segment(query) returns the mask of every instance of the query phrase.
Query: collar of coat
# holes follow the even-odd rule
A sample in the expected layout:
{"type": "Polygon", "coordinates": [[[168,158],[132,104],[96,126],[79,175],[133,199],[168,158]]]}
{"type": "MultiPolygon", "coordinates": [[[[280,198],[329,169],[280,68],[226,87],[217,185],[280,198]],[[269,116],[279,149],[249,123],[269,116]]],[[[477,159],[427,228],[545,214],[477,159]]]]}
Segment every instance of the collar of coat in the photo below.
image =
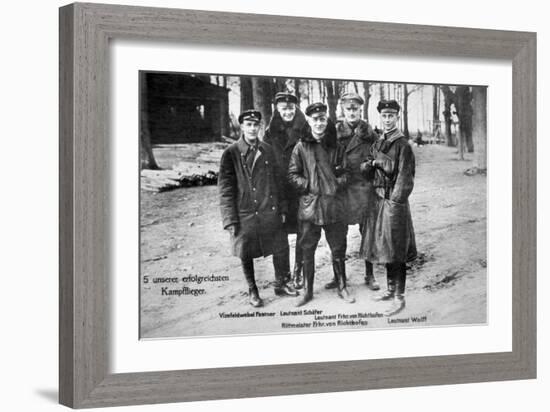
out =
{"type": "Polygon", "coordinates": [[[278,111],[276,109],[267,130],[269,134],[271,144],[275,144],[284,147],[284,149],[294,146],[300,138],[304,129],[307,124],[305,116],[297,107],[295,116],[290,125],[283,121],[278,111]],[[286,135],[283,140],[280,140],[286,135]],[[287,134],[288,130],[291,132],[287,134]]]}
{"type": "Polygon", "coordinates": [[[355,128],[352,128],[347,121],[344,120],[337,123],[336,127],[338,136],[340,138],[345,138],[352,137],[354,134],[365,140],[372,140],[374,132],[371,127],[368,123],[361,119],[360,119],[358,123],[355,128]]]}
{"type": "MultiPolygon", "coordinates": [[[[246,156],[247,155],[248,151],[251,146],[245,141],[244,136],[241,136],[237,142],[237,146],[242,156],[246,156]]],[[[258,139],[258,143],[257,148],[262,152],[265,150],[264,143],[259,140],[258,139]]]]}
{"type": "Polygon", "coordinates": [[[300,109],[297,108],[295,115],[289,126],[283,120],[278,111],[276,109],[268,127],[272,131],[276,131],[280,132],[285,131],[288,126],[291,129],[296,132],[300,132],[303,128],[306,122],[305,116],[300,109]]]}
{"type": "MultiPolygon", "coordinates": [[[[326,147],[337,147],[337,140],[336,129],[334,123],[329,119],[326,131],[324,136],[321,141],[321,144],[326,147]]],[[[307,143],[317,143],[316,139],[313,137],[311,129],[306,122],[306,129],[304,134],[301,140],[307,143]]]]}
{"type": "Polygon", "coordinates": [[[384,132],[383,137],[383,139],[387,141],[388,143],[392,143],[396,140],[400,138],[405,136],[400,129],[396,127],[396,128],[389,132],[384,132]]]}

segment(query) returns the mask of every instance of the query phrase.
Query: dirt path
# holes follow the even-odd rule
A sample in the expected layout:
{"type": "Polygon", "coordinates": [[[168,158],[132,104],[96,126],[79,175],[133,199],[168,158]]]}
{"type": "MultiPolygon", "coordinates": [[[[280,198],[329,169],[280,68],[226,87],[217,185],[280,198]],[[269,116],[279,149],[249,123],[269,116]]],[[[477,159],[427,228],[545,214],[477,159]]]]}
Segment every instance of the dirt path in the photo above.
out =
{"type": "MultiPolygon", "coordinates": [[[[362,325],[338,324],[332,327],[324,319],[324,328],[391,327],[486,323],[486,176],[464,176],[463,171],[472,166],[471,159],[458,162],[455,149],[433,145],[416,148],[417,174],[414,190],[410,200],[419,256],[408,272],[405,310],[395,317],[403,321],[389,324],[387,318],[379,316],[386,304],[372,301],[374,293],[364,287],[363,278],[364,262],[358,259],[360,237],[357,225],[350,227],[348,235],[348,251],[347,270],[351,290],[357,301],[353,306],[342,302],[333,291],[324,290],[323,284],[332,278],[330,252],[323,237],[316,253],[316,274],[313,301],[303,309],[317,312],[318,316],[350,317],[354,321],[362,320],[362,325]]],[[[228,235],[221,228],[216,186],[186,188],[159,194],[141,191],[141,335],[145,338],[184,336],[303,331],[303,328],[282,328],[282,323],[311,324],[316,320],[312,314],[294,315],[284,312],[295,311],[293,298],[275,298],[272,287],[273,271],[270,258],[255,260],[256,276],[265,307],[258,311],[248,305],[245,283],[238,259],[230,255],[228,235]],[[212,276],[216,277],[200,284],[192,281],[194,276],[212,276]],[[166,278],[178,278],[178,283],[152,283],[166,278]],[[205,293],[195,296],[189,293],[200,289],[205,293]],[[148,276],[148,283],[144,283],[144,276],[148,276]]],[[[385,269],[379,265],[374,271],[381,285],[385,285],[385,269]]],[[[291,236],[291,256],[296,239],[291,236]]]]}

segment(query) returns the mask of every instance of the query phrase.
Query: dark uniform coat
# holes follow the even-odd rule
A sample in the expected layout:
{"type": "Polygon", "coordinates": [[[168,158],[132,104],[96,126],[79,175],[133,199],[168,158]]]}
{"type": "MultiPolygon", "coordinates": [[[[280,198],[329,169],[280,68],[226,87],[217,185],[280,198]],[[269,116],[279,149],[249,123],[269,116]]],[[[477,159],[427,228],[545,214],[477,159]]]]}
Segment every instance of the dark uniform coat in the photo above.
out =
{"type": "Polygon", "coordinates": [[[285,173],[285,178],[282,188],[284,196],[288,203],[288,207],[287,220],[285,226],[285,230],[289,233],[297,233],[298,224],[297,219],[299,199],[299,195],[289,181],[286,176],[292,152],[297,143],[303,135],[306,124],[305,115],[297,108],[296,113],[292,122],[284,122],[281,117],[278,111],[275,112],[265,133],[264,141],[272,146],[276,157],[285,173]]]}
{"type": "Polygon", "coordinates": [[[371,154],[374,158],[376,165],[371,175],[376,193],[376,207],[377,213],[368,217],[364,227],[364,232],[360,251],[361,257],[372,262],[385,263],[401,263],[409,261],[415,258],[417,253],[413,226],[408,199],[413,189],[415,172],[415,158],[412,148],[403,134],[400,130],[396,129],[382,136],[373,144],[371,154]]]}
{"type": "Polygon", "coordinates": [[[287,237],[282,227],[281,214],[286,212],[286,203],[281,194],[280,183],[284,177],[283,171],[279,169],[273,149],[267,144],[259,142],[252,170],[249,170],[245,161],[249,146],[242,136],[238,141],[227,148],[222,155],[218,180],[221,212],[224,230],[233,224],[238,224],[240,228],[236,236],[231,236],[232,246],[232,254],[243,259],[249,259],[273,254],[287,247],[287,237]]]}
{"type": "Polygon", "coordinates": [[[320,143],[315,140],[309,129],[295,147],[292,154],[289,166],[288,176],[291,183],[300,194],[299,202],[298,219],[302,221],[307,221],[321,226],[345,221],[345,204],[339,191],[344,188],[347,177],[344,171],[338,178],[336,175],[338,170],[343,170],[343,151],[337,143],[335,125],[329,121],[326,132],[320,143]]]}
{"type": "Polygon", "coordinates": [[[378,138],[368,123],[361,119],[354,129],[345,120],[337,123],[336,128],[338,140],[338,144],[343,147],[346,167],[349,172],[346,189],[344,193],[347,211],[346,215],[348,225],[363,223],[367,213],[373,209],[374,193],[373,184],[372,180],[367,180],[360,170],[360,166],[371,153],[371,145],[378,138]]]}

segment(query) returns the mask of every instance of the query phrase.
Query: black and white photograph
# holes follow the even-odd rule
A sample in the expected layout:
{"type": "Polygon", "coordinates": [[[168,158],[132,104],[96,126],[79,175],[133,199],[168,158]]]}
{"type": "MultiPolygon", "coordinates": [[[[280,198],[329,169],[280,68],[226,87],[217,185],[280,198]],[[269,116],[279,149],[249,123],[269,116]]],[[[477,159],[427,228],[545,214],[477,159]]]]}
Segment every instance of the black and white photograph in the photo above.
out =
{"type": "Polygon", "coordinates": [[[351,330],[370,328],[416,327],[486,324],[487,320],[487,185],[487,87],[482,85],[414,84],[395,81],[295,78],[217,74],[140,71],[140,335],[141,339],[351,330]]]}

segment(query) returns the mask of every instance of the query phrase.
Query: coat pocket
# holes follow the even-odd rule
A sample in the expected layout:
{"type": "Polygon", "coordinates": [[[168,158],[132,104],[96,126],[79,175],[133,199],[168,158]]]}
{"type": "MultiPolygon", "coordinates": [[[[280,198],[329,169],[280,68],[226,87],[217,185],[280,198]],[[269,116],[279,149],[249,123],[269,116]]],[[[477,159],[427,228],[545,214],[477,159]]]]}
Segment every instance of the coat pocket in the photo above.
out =
{"type": "Polygon", "coordinates": [[[298,218],[301,220],[311,220],[315,217],[317,205],[319,197],[320,196],[312,194],[308,194],[300,197],[298,218]]]}

